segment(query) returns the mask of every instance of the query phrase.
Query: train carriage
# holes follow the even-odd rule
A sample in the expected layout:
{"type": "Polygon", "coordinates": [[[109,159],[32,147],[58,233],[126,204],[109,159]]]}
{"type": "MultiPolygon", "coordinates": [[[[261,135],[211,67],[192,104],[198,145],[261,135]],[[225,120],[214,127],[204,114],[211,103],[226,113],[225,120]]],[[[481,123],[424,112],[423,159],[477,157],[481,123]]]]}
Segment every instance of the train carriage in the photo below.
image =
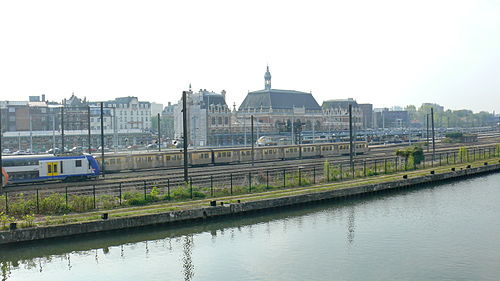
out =
{"type": "Polygon", "coordinates": [[[237,152],[241,150],[239,149],[214,149],[213,152],[213,163],[216,164],[224,164],[235,163],[239,162],[239,156],[237,152]]]}
{"type": "Polygon", "coordinates": [[[284,152],[284,159],[295,159],[300,158],[300,154],[298,146],[288,146],[283,148],[284,152]]]}
{"type": "Polygon", "coordinates": [[[9,156],[3,157],[2,161],[4,172],[6,176],[6,180],[5,184],[10,184],[42,181],[51,180],[60,180],[77,179],[96,178],[100,173],[100,169],[97,161],[90,155],[63,155],[59,156],[49,155],[28,155],[26,156],[9,156]]]}
{"type": "Polygon", "coordinates": [[[317,146],[315,145],[304,145],[300,147],[301,151],[301,157],[304,158],[310,158],[319,156],[317,146]]]}
{"type": "Polygon", "coordinates": [[[204,150],[200,151],[190,151],[189,154],[189,162],[192,166],[201,165],[207,165],[212,164],[212,151],[210,150],[204,150]]]}
{"type": "Polygon", "coordinates": [[[261,150],[262,159],[265,160],[278,160],[282,159],[281,150],[281,149],[275,147],[273,148],[263,148],[259,149],[261,150]]]}
{"type": "MultiPolygon", "coordinates": [[[[254,148],[254,161],[271,161],[291,159],[319,157],[326,157],[344,155],[350,154],[349,143],[329,143],[280,146],[266,146],[254,148]]],[[[106,171],[114,172],[115,171],[159,168],[183,167],[183,152],[180,150],[166,150],[168,151],[130,154],[121,153],[117,154],[105,154],[106,171]]],[[[226,148],[210,149],[188,150],[188,164],[191,166],[199,166],[217,164],[247,163],[252,161],[252,151],[250,147],[244,147],[240,148],[226,148]]],[[[362,154],[368,152],[368,144],[365,142],[356,142],[355,150],[356,154],[362,154]]],[[[100,161],[100,154],[95,157],[100,161]]]]}

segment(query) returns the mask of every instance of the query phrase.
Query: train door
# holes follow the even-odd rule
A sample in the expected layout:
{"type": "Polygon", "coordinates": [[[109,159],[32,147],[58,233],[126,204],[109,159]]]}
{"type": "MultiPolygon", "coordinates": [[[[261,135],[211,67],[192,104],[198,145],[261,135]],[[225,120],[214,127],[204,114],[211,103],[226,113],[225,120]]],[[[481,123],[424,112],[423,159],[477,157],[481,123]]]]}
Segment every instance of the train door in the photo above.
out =
{"type": "Polygon", "coordinates": [[[47,176],[57,176],[59,174],[58,171],[58,162],[47,162],[47,176]]]}

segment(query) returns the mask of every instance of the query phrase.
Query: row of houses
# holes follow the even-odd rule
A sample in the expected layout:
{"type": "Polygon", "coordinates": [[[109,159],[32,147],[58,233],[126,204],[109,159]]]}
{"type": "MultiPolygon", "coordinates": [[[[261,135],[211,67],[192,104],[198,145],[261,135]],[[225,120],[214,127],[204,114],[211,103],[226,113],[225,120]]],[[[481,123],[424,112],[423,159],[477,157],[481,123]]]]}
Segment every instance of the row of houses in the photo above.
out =
{"type": "Polygon", "coordinates": [[[107,147],[116,146],[133,145],[139,143],[146,143],[151,141],[151,103],[140,101],[135,97],[122,97],[107,101],[99,102],[89,101],[85,98],[81,99],[72,93],[71,97],[60,102],[48,101],[45,96],[30,96],[28,101],[0,101],[1,130],[4,141],[4,147],[22,150],[41,151],[56,147],[60,148],[63,144],[68,147],[80,146],[87,147],[89,140],[96,147],[100,146],[101,123],[106,136],[107,147]],[[101,112],[101,103],[103,107],[101,112]],[[63,131],[65,136],[63,140],[63,131]]]}

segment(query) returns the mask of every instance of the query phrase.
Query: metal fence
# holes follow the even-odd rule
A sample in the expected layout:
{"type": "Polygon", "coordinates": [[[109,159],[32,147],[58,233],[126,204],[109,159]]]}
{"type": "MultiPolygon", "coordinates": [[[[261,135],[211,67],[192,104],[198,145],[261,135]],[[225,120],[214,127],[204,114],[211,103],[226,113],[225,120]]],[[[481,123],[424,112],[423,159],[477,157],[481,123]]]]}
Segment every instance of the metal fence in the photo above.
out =
{"type": "Polygon", "coordinates": [[[370,160],[356,159],[351,166],[349,162],[337,162],[326,159],[323,163],[307,164],[291,168],[271,168],[245,172],[197,176],[191,177],[187,183],[181,178],[166,178],[151,180],[133,181],[78,187],[68,187],[56,189],[36,189],[29,191],[9,191],[0,196],[0,212],[19,217],[28,214],[44,214],[51,215],[114,208],[122,206],[136,206],[155,202],[180,201],[244,194],[288,188],[294,188],[311,185],[381,175],[445,165],[465,163],[500,156],[500,146],[495,147],[462,149],[454,152],[437,153],[433,156],[427,156],[419,163],[408,158],[392,157],[370,160]]]}

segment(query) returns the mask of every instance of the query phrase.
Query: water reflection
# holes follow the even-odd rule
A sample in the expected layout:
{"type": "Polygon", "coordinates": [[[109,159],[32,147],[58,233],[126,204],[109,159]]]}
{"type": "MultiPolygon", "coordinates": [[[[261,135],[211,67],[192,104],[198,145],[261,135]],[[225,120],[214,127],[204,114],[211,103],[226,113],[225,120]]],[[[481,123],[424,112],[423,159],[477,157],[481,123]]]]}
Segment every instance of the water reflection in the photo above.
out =
{"type": "Polygon", "coordinates": [[[184,237],[182,264],[183,266],[183,272],[184,280],[186,281],[191,281],[194,275],[194,263],[193,265],[191,254],[192,256],[193,239],[194,238],[190,235],[184,237]]]}
{"type": "MultiPolygon", "coordinates": [[[[257,213],[242,219],[218,219],[205,223],[201,222],[188,225],[156,227],[48,241],[41,243],[30,243],[14,247],[0,247],[0,267],[3,281],[22,280],[16,274],[29,272],[31,277],[54,272],[54,263],[59,271],[61,266],[74,274],[85,269],[118,270],[117,268],[138,267],[142,270],[157,270],[160,277],[171,280],[218,280],[209,274],[214,267],[222,277],[226,269],[257,274],[260,269],[265,273],[281,265],[289,266],[288,271],[301,266],[294,261],[303,257],[297,255],[312,249],[304,262],[315,260],[315,271],[325,270],[320,265],[323,260],[330,260],[340,268],[350,268],[353,264],[342,264],[349,260],[340,245],[352,250],[348,254],[358,253],[360,245],[369,245],[367,249],[360,250],[366,258],[374,255],[369,251],[377,248],[383,252],[391,250],[395,243],[381,246],[372,246],[384,242],[384,237],[374,238],[373,233],[387,235],[389,229],[393,232],[407,229],[417,233],[421,228],[412,228],[418,223],[414,219],[431,220],[441,213],[457,213],[461,210],[427,213],[428,209],[443,206],[443,198],[438,196],[447,188],[438,188],[427,192],[403,192],[382,196],[342,202],[333,202],[269,212],[257,213]],[[411,212],[411,221],[401,210],[411,212]],[[271,257],[269,261],[264,261],[264,255],[271,257]],[[428,206],[420,206],[421,202],[427,202],[428,206]],[[334,256],[321,256],[330,254],[335,252],[334,256]],[[374,228],[379,231],[369,233],[374,228]],[[404,198],[398,201],[398,197],[404,198]]],[[[254,279],[287,280],[285,277],[275,278],[263,274],[254,279]]],[[[453,191],[453,206],[457,206],[457,192],[453,191]]],[[[439,229],[440,223],[432,222],[427,224],[439,229]]],[[[412,243],[403,242],[401,247],[407,247],[412,243]]],[[[400,233],[398,238],[414,233],[400,233]]],[[[357,279],[339,277],[338,279],[357,279]]],[[[419,241],[426,241],[419,236],[419,241]]],[[[463,194],[471,195],[468,191],[463,194]]]]}
{"type": "MultiPolygon", "coordinates": [[[[153,243],[155,249],[159,246],[172,254],[177,246],[182,247],[182,256],[180,260],[184,280],[193,280],[196,268],[192,257],[195,240],[195,235],[204,232],[209,234],[212,244],[216,244],[218,236],[223,237],[227,235],[231,241],[241,238],[241,234],[251,240],[255,239],[254,230],[262,231],[270,240],[276,235],[276,231],[286,234],[291,226],[301,231],[304,227],[305,222],[303,217],[324,209],[324,204],[312,205],[307,208],[287,209],[287,211],[266,213],[248,217],[242,220],[217,220],[213,223],[198,223],[190,227],[181,227],[165,230],[160,227],[142,229],[138,230],[123,231],[123,235],[115,233],[91,235],[86,238],[67,238],[60,241],[50,240],[41,245],[37,243],[29,243],[18,247],[0,246],[0,262],[3,281],[9,280],[12,270],[37,268],[38,272],[42,273],[46,265],[50,264],[56,259],[63,261],[67,270],[71,271],[73,267],[72,260],[72,255],[83,256],[93,256],[94,263],[98,265],[104,262],[104,256],[112,256],[113,246],[118,250],[120,259],[125,261],[131,255],[127,255],[127,251],[134,251],[133,256],[137,256],[137,251],[142,251],[148,259],[153,243]],[[280,222],[281,227],[276,227],[275,221],[280,222]],[[290,219],[301,218],[296,221],[290,219]],[[102,256],[98,255],[102,251],[102,256]]],[[[356,209],[351,204],[348,208],[347,231],[347,242],[352,243],[354,239],[355,223],[354,218],[356,209]]],[[[312,216],[308,223],[314,226],[321,224],[316,216],[312,216]]],[[[328,221],[333,218],[328,216],[324,219],[328,221]]]]}
{"type": "Polygon", "coordinates": [[[347,217],[347,240],[349,244],[352,244],[354,240],[355,234],[355,207],[353,206],[349,206],[347,209],[348,216],[347,217]]]}

